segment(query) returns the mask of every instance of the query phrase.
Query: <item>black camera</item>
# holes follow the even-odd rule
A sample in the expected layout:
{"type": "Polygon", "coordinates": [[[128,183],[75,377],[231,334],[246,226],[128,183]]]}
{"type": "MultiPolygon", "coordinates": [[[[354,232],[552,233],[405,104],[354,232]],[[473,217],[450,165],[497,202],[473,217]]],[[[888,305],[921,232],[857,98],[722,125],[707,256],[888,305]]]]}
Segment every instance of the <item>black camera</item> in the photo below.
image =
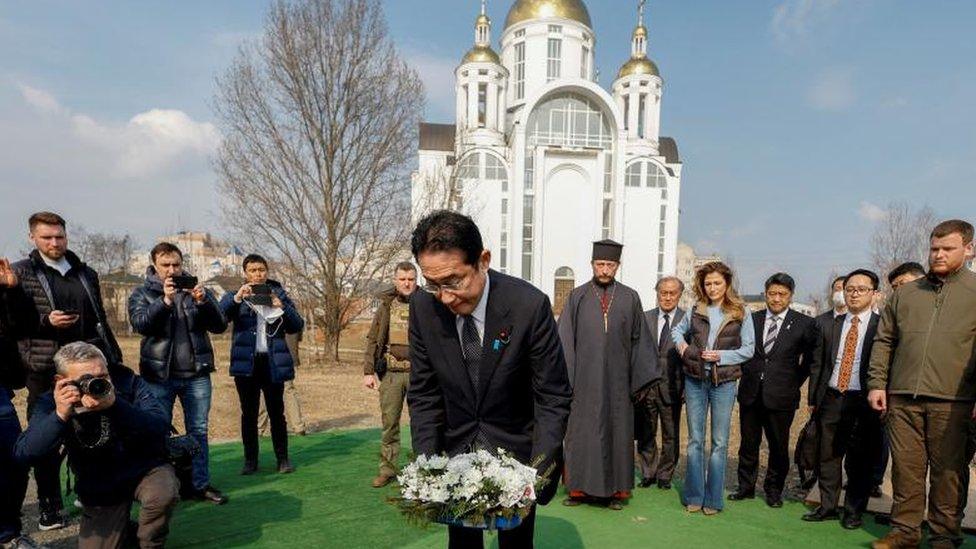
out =
{"type": "Polygon", "coordinates": [[[78,380],[74,381],[74,385],[78,388],[81,393],[89,395],[95,398],[101,398],[107,396],[111,391],[113,386],[110,380],[106,378],[95,377],[89,374],[80,377],[78,380]]]}

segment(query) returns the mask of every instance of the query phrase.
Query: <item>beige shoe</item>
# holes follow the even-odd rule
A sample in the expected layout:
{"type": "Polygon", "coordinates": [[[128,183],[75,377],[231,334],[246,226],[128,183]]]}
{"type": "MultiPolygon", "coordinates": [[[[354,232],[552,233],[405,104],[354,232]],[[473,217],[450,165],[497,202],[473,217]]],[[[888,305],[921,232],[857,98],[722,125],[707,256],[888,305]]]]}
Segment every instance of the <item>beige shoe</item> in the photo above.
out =
{"type": "Polygon", "coordinates": [[[719,510],[706,507],[705,507],[701,509],[703,510],[702,511],[705,516],[712,516],[716,515],[721,511],[719,510]]]}
{"type": "Polygon", "coordinates": [[[380,474],[372,480],[372,488],[381,488],[387,485],[395,478],[391,475],[380,474]]]}
{"type": "Polygon", "coordinates": [[[687,505],[685,510],[689,513],[697,513],[702,511],[702,506],[700,505],[687,505]]]}

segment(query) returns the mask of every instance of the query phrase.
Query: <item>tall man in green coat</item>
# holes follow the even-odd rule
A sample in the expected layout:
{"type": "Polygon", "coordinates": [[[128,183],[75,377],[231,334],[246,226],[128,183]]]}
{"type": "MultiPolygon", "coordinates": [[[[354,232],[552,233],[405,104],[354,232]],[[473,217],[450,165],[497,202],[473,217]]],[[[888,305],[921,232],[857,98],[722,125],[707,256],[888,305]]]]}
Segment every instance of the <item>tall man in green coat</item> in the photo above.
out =
{"type": "Polygon", "coordinates": [[[868,383],[870,404],[874,409],[887,414],[892,454],[893,503],[891,516],[892,532],[872,545],[876,549],[915,547],[921,542],[921,522],[927,519],[930,529],[930,546],[937,548],[952,548],[962,542],[961,525],[968,469],[965,456],[968,427],[976,416],[976,276],[964,266],[973,253],[974,227],[969,223],[958,219],[940,223],[931,233],[928,273],[926,277],[904,285],[895,291],[884,310],[871,356],[868,383]],[[927,470],[929,475],[929,493],[927,518],[925,483],[927,470]]]}
{"type": "Polygon", "coordinates": [[[379,389],[382,421],[383,426],[379,473],[372,482],[372,487],[379,488],[387,485],[397,474],[400,445],[400,420],[410,379],[409,344],[408,338],[409,308],[410,297],[417,288],[417,275],[415,266],[407,261],[396,265],[394,276],[394,289],[380,294],[380,303],[367,338],[364,367],[364,387],[373,390],[379,389]]]}

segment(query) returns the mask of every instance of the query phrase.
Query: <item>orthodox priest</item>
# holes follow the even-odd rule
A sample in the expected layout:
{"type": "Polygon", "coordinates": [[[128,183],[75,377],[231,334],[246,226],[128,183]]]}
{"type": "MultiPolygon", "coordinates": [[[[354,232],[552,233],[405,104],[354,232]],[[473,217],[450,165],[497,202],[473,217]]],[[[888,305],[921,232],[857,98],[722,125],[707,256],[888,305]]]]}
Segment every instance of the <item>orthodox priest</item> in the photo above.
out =
{"type": "Polygon", "coordinates": [[[600,502],[615,510],[621,510],[634,485],[634,403],[650,394],[650,388],[661,376],[652,335],[644,319],[644,313],[637,291],[614,280],[620,264],[622,245],[611,240],[604,240],[593,244],[592,262],[593,278],[570,294],[558,322],[558,327],[574,396],[564,445],[566,465],[564,481],[570,493],[564,505],[573,506],[586,502],[600,502]]]}

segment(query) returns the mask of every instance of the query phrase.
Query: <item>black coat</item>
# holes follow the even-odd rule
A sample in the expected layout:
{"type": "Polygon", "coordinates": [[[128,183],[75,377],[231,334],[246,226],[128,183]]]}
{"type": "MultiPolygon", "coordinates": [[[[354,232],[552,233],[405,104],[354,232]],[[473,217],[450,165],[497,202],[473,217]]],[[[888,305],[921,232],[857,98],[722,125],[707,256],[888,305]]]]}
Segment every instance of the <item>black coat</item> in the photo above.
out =
{"type": "MultiPolygon", "coordinates": [[[[26,299],[33,302],[32,310],[21,310],[16,313],[25,329],[18,341],[22,358],[27,367],[36,372],[53,374],[54,368],[53,358],[59,348],[56,330],[48,322],[48,316],[54,309],[54,299],[49,282],[44,273],[46,266],[38,251],[34,249],[27,258],[11,265],[19,280],[18,291],[23,292],[26,299]]],[[[72,252],[68,251],[65,256],[72,268],[77,271],[86,289],[87,298],[96,318],[84,321],[89,325],[98,325],[97,329],[99,341],[93,341],[102,351],[110,363],[120,364],[122,360],[122,353],[106,319],[97,273],[85,264],[72,252]]]]}
{"type": "Polygon", "coordinates": [[[172,307],[164,303],[162,283],[151,266],[145,284],[134,290],[128,301],[129,318],[133,329],[143,337],[140,348],[140,374],[152,383],[169,379],[169,369],[174,330],[180,318],[185,318],[194,353],[194,366],[197,374],[209,373],[215,369],[214,352],[208,333],[221,334],[227,329],[227,322],[212,292],[207,289],[205,301],[198,305],[188,293],[178,293],[172,307]],[[186,316],[180,317],[176,308],[182,308],[186,316]]]}
{"type": "Polygon", "coordinates": [[[34,310],[22,292],[10,291],[6,288],[0,286],[0,391],[24,388],[26,372],[19,353],[16,340],[23,325],[17,321],[18,317],[12,313],[16,310],[24,312],[34,310]]]}
{"type": "MultiPolygon", "coordinates": [[[[663,347],[659,343],[659,339],[654,340],[658,347],[658,359],[660,370],[662,374],[662,389],[660,393],[665,404],[680,403],[684,385],[684,376],[682,359],[678,353],[669,329],[663,336],[664,342],[663,347]]],[[[657,339],[660,329],[658,322],[661,317],[659,307],[645,312],[645,319],[652,335],[657,339]]],[[[685,313],[681,308],[676,308],[671,312],[670,327],[672,330],[682,319],[685,313]]]]}
{"type": "Polygon", "coordinates": [[[761,397],[761,402],[767,409],[784,411],[798,409],[800,402],[800,388],[809,376],[818,333],[816,320],[792,309],[787,311],[774,345],[767,356],[764,346],[766,323],[766,310],[755,312],[752,316],[756,337],[756,348],[752,359],[744,365],[738,392],[738,402],[744,406],[754,405],[761,397]]]}
{"type": "Polygon", "coordinates": [[[73,428],[74,420],[63,422],[57,415],[53,393],[49,391],[40,397],[36,404],[27,429],[18,439],[15,449],[15,456],[19,462],[32,464],[49,456],[64,444],[68,454],[68,462],[76,478],[76,490],[80,500],[84,505],[103,506],[131,502],[137,485],[144,475],[154,468],[166,462],[166,441],[170,427],[167,413],[143,380],[126,367],[111,367],[110,374],[116,393],[116,404],[104,412],[91,412],[84,415],[87,421],[99,419],[103,415],[108,418],[111,435],[105,446],[92,449],[81,446],[73,428]]]}
{"type": "MultiPolygon", "coordinates": [[[[811,369],[811,389],[808,396],[808,404],[818,407],[828,387],[835,364],[835,360],[841,345],[841,335],[847,314],[831,319],[828,328],[821,331],[818,337],[811,369]]],[[[865,334],[860,361],[859,379],[862,391],[867,392],[867,378],[871,352],[881,317],[877,314],[872,314],[865,334]]]]}
{"type": "Polygon", "coordinates": [[[431,294],[419,291],[412,296],[409,318],[411,380],[407,397],[411,420],[413,449],[416,454],[459,454],[469,449],[480,426],[490,443],[506,450],[526,464],[541,456],[545,460],[538,469],[544,474],[552,463],[557,464],[550,483],[538,496],[539,504],[546,504],[555,495],[563,439],[565,435],[572,395],[562,348],[548,297],[525,281],[489,270],[490,284],[487,306],[479,387],[474,387],[463,362],[454,314],[431,294]]]}

